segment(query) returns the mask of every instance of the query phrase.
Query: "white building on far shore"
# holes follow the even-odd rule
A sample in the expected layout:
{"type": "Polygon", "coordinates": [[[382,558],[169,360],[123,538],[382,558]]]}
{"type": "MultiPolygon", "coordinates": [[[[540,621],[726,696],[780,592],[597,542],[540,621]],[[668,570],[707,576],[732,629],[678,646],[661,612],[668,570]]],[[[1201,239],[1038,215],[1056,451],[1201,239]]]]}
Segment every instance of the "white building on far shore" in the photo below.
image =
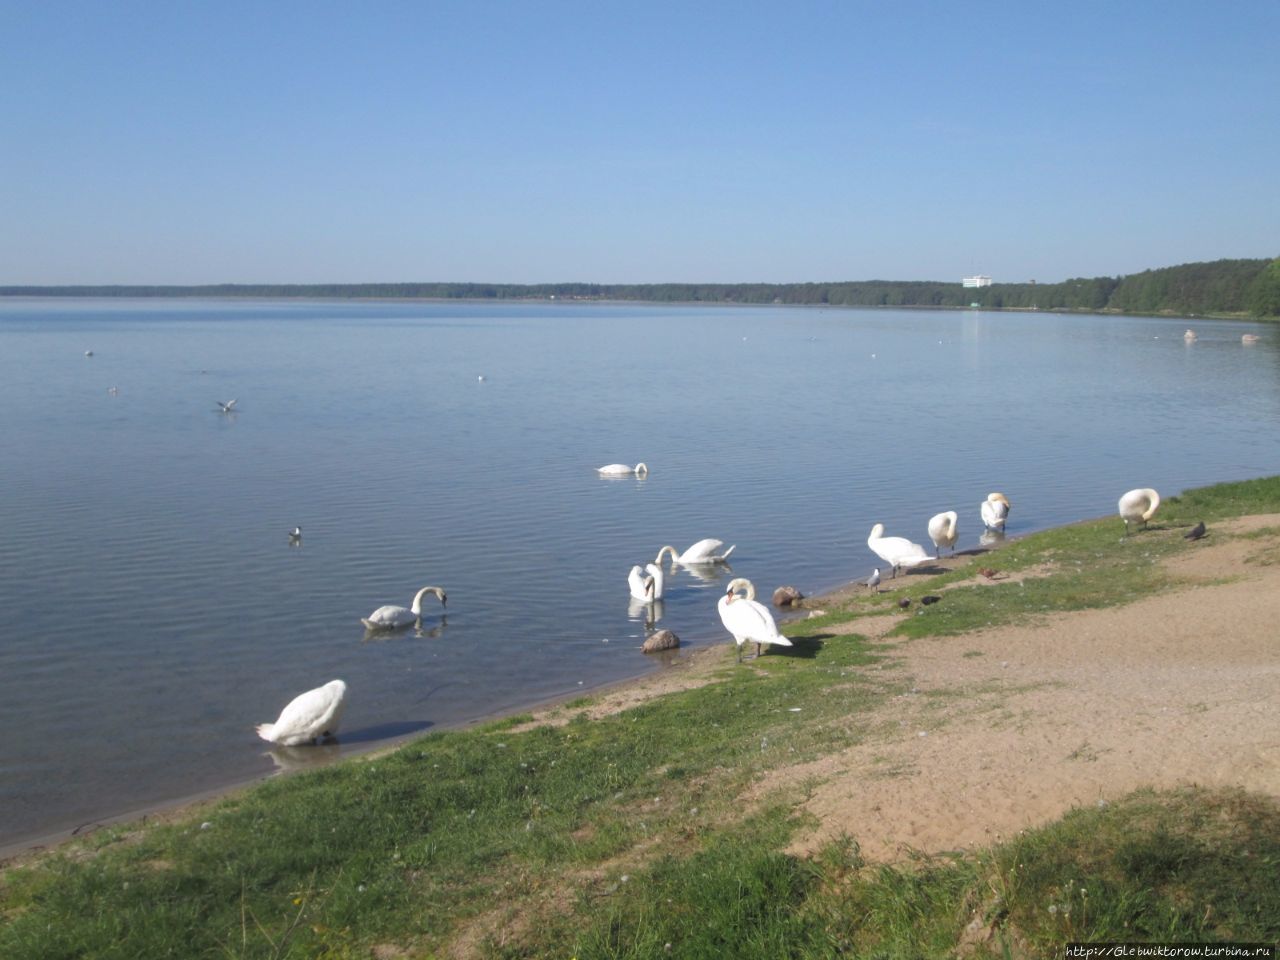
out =
{"type": "Polygon", "coordinates": [[[988,276],[979,275],[977,276],[963,278],[962,284],[966,288],[978,288],[991,286],[993,282],[992,278],[988,276]]]}

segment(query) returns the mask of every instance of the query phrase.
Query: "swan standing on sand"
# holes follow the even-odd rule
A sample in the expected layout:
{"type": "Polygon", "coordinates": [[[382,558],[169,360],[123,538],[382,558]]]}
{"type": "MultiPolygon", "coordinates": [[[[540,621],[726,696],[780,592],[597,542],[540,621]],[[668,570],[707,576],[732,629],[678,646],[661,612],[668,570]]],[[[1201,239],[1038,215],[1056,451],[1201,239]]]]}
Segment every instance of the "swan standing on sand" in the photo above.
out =
{"type": "Polygon", "coordinates": [[[1003,530],[1010,510],[1010,504],[1006,496],[1002,493],[992,491],[981,505],[981,516],[986,528],[993,530],[1003,530]]]}
{"type": "Polygon", "coordinates": [[[1156,490],[1149,488],[1139,488],[1127,492],[1120,499],[1118,505],[1118,511],[1125,523],[1126,536],[1128,535],[1130,522],[1141,522],[1144,529],[1160,504],[1160,496],[1156,490]]]}
{"type": "Polygon", "coordinates": [[[933,516],[928,523],[928,533],[937,550],[935,556],[940,557],[940,549],[945,546],[954,553],[954,546],[958,538],[958,514],[954,511],[947,511],[933,516]]]}
{"type": "Polygon", "coordinates": [[[255,728],[258,736],[269,742],[285,746],[293,746],[311,742],[337,733],[345,705],[347,686],[343,680],[333,680],[323,686],[306,692],[294,698],[283,710],[275,722],[259,724],[255,728]]]}
{"type": "Polygon", "coordinates": [[[628,581],[631,595],[634,599],[648,602],[661,599],[663,595],[665,586],[665,575],[661,567],[654,563],[649,563],[642,569],[639,565],[634,565],[629,572],[628,581]]]}
{"type": "Polygon", "coordinates": [[[869,548],[875,553],[891,568],[892,577],[896,577],[899,568],[910,568],[932,559],[924,547],[901,537],[884,537],[884,524],[878,523],[873,526],[867,541],[869,548]]]}
{"type": "Polygon", "coordinates": [[[655,563],[661,563],[665,554],[670,553],[673,562],[680,564],[699,564],[722,563],[727,562],[729,556],[735,548],[736,544],[731,546],[722,554],[717,553],[723,546],[723,540],[711,538],[706,538],[695,543],[682,553],[678,554],[674,547],[669,545],[662,547],[655,559],[655,563]]]}
{"type": "Polygon", "coordinates": [[[763,605],[755,600],[755,589],[751,581],[744,578],[736,578],[728,584],[725,595],[719,599],[717,606],[720,617],[726,629],[733,635],[738,651],[738,659],[741,663],[743,643],[750,641],[757,643],[756,657],[761,654],[762,644],[776,644],[782,646],[792,646],[791,641],[779,633],[771,612],[763,605]],[[740,598],[735,593],[741,588],[746,596],[740,598]]]}
{"type": "Polygon", "coordinates": [[[426,586],[417,592],[410,608],[392,605],[385,605],[377,609],[367,618],[362,618],[362,622],[369,630],[379,630],[394,629],[411,625],[420,622],[422,599],[427,593],[435,593],[443,608],[447,603],[447,598],[444,590],[437,586],[426,586]]]}
{"type": "Polygon", "coordinates": [[[597,468],[597,472],[602,476],[610,477],[619,476],[626,476],[634,474],[638,477],[642,477],[647,475],[648,469],[644,462],[639,462],[634,467],[619,463],[611,464],[597,468]]]}

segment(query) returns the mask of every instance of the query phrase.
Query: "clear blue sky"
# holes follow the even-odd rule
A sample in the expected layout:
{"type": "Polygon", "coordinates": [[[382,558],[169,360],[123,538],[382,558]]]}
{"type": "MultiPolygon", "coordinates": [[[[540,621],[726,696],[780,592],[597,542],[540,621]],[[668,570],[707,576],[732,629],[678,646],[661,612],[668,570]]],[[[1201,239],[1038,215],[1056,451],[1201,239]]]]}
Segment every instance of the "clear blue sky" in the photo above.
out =
{"type": "Polygon", "coordinates": [[[881,3],[877,2],[332,2],[85,2],[0,0],[0,284],[436,281],[547,282],[772,281],[957,278],[976,272],[1011,281],[1119,274],[1190,261],[1280,255],[1280,2],[881,3]]]}

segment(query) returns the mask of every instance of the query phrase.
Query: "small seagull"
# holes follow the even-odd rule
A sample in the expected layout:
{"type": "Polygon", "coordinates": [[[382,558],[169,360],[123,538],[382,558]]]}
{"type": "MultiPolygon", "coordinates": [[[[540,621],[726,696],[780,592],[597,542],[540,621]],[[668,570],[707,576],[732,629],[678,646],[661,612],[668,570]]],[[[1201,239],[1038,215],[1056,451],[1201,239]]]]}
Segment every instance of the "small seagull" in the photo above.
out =
{"type": "Polygon", "coordinates": [[[118,387],[114,386],[110,386],[107,391],[109,395],[114,396],[118,395],[118,387]]]}
{"type": "Polygon", "coordinates": [[[910,599],[904,597],[898,601],[898,607],[905,610],[910,607],[911,601],[910,599]]]}
{"type": "Polygon", "coordinates": [[[878,593],[881,580],[880,572],[879,568],[875,568],[870,576],[865,583],[868,588],[874,590],[878,593]]]}
{"type": "Polygon", "coordinates": [[[86,357],[90,357],[94,356],[94,352],[91,350],[87,350],[83,353],[86,357]]]}
{"type": "Polygon", "coordinates": [[[232,413],[237,400],[233,399],[225,402],[221,401],[216,401],[222,413],[232,413]]]}
{"type": "Polygon", "coordinates": [[[933,595],[926,595],[921,598],[921,603],[925,605],[930,605],[943,599],[939,596],[933,595]]]}
{"type": "Polygon", "coordinates": [[[1184,539],[1191,541],[1197,540],[1207,535],[1205,524],[1201,521],[1194,527],[1184,535],[1184,539]]]}
{"type": "Polygon", "coordinates": [[[300,526],[295,526],[288,534],[290,544],[300,544],[302,533],[300,526]]]}

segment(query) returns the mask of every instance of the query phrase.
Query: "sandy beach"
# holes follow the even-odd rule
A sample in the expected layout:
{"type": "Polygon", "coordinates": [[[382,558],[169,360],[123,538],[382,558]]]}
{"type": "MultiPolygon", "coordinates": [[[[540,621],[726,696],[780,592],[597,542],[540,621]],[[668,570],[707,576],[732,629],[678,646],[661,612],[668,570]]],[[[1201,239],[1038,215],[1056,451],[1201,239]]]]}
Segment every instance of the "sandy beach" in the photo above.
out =
{"type": "MultiPolygon", "coordinates": [[[[1140,787],[1227,786],[1280,795],[1280,718],[1273,699],[1280,680],[1280,515],[1260,515],[1220,524],[1212,536],[1168,564],[1182,583],[1177,589],[1121,607],[1051,616],[1032,626],[1003,627],[942,639],[883,640],[889,659],[883,667],[910,689],[860,722],[875,731],[863,744],[813,763],[781,769],[754,788],[758,796],[788,785],[816,782],[803,806],[820,825],[794,842],[792,851],[803,854],[842,834],[856,838],[868,860],[891,861],[910,855],[980,847],[1059,817],[1074,807],[1107,802],[1140,787]],[[1250,539],[1228,539],[1227,534],[1251,534],[1250,539]]],[[[592,710],[597,715],[620,710],[667,691],[708,682],[724,651],[702,650],[672,669],[608,693],[592,710]]],[[[822,631],[854,633],[880,640],[905,615],[897,612],[822,631]]],[[[1018,589],[1018,578],[979,581],[992,590],[1018,589]]],[[[839,598],[838,594],[805,602],[812,609],[839,598]]],[[[905,581],[924,588],[928,577],[912,574],[905,581]]],[[[939,565],[948,567],[964,561],[944,558],[939,565]]],[[[843,592],[866,590],[854,583],[843,592]]]]}

